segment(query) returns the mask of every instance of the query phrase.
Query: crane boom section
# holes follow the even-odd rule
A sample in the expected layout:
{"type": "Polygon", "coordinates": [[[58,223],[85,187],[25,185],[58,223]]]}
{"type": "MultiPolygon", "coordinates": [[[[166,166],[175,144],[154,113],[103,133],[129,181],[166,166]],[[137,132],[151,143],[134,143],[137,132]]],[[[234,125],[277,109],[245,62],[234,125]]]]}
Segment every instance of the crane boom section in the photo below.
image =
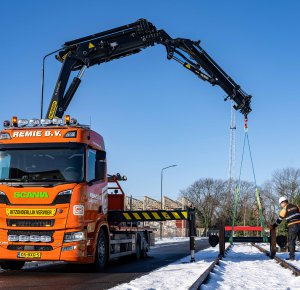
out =
{"type": "Polygon", "coordinates": [[[139,52],[143,49],[158,44],[165,45],[168,59],[173,59],[195,74],[201,79],[222,88],[227,94],[226,100],[231,99],[235,104],[234,108],[247,116],[251,111],[250,103],[251,101],[251,96],[246,94],[221,68],[202,48],[199,41],[194,41],[187,39],[179,38],[173,39],[163,30],[157,30],[156,27],[145,19],[141,19],[133,23],[113,29],[91,35],[71,41],[65,43],[63,48],[55,57],[63,64],[53,93],[46,117],[50,119],[57,117],[62,117],[73,97],[80,83],[84,72],[88,67],[131,55],[139,52]],[[80,70],[78,74],[73,80],[67,89],[67,85],[72,71],[80,70]]]}

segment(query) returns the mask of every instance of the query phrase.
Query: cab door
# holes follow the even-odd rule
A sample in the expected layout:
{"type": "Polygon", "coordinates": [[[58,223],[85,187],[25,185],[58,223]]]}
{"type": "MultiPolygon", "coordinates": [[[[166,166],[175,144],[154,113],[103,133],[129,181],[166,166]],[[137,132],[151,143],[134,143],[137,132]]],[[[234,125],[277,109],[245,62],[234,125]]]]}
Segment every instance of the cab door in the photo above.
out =
{"type": "MultiPolygon", "coordinates": [[[[106,155],[104,151],[101,151],[89,148],[87,150],[87,164],[86,168],[87,192],[87,200],[85,206],[85,222],[87,231],[88,239],[92,240],[95,238],[95,234],[100,221],[103,220],[105,212],[107,208],[107,184],[106,161],[106,155]]],[[[88,252],[92,252],[92,248],[88,246],[88,252]]],[[[90,245],[94,244],[93,242],[89,242],[90,245]]]]}

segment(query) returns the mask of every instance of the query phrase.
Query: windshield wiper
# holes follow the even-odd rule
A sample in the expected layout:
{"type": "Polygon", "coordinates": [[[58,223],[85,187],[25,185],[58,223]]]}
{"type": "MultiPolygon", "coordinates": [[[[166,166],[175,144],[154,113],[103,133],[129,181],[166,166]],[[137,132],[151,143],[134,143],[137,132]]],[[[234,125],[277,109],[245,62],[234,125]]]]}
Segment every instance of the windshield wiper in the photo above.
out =
{"type": "Polygon", "coordinates": [[[50,182],[55,181],[66,182],[66,180],[62,178],[40,178],[36,179],[32,178],[27,178],[21,177],[23,178],[10,178],[0,179],[0,182],[22,182],[26,183],[35,182],[50,182]]]}
{"type": "Polygon", "coordinates": [[[3,178],[5,179],[0,179],[0,182],[22,182],[25,180],[22,178],[3,178]]]}
{"type": "Polygon", "coordinates": [[[41,178],[37,179],[30,179],[30,181],[51,181],[49,182],[53,181],[57,181],[66,182],[66,180],[62,178],[41,178]]]}

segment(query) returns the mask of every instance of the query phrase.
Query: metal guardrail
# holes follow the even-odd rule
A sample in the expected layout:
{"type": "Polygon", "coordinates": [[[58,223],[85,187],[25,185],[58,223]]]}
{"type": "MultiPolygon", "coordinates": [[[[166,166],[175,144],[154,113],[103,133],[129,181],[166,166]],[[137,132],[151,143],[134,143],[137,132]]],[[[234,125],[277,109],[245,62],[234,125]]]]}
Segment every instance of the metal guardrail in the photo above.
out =
{"type": "Polygon", "coordinates": [[[187,210],[172,210],[168,211],[164,210],[148,210],[146,211],[108,211],[108,221],[115,222],[122,222],[145,221],[157,221],[178,220],[188,220],[189,218],[189,211],[187,210]]]}

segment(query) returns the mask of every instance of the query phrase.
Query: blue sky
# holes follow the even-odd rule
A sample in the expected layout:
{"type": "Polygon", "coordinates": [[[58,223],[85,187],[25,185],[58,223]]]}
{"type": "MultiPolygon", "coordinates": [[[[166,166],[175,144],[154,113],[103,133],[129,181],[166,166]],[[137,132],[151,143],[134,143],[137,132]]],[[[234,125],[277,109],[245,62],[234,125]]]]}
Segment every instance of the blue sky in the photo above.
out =
{"type": "MultiPolygon", "coordinates": [[[[201,40],[201,45],[211,56],[245,91],[253,96],[253,111],[249,117],[249,132],[258,183],[262,183],[271,177],[274,170],[290,166],[299,168],[300,162],[299,152],[300,62],[300,42],[299,29],[300,1],[295,1],[138,1],[29,1],[2,1],[0,5],[1,57],[1,84],[0,88],[1,102],[0,112],[1,120],[8,119],[13,115],[26,118],[39,117],[40,99],[41,59],[47,53],[58,48],[66,41],[130,23],[140,18],[146,18],[159,28],[165,29],[171,36],[201,40]]],[[[68,110],[70,114],[77,117],[81,123],[88,123],[92,118],[92,128],[105,136],[110,174],[118,172],[129,176],[125,186],[127,193],[137,197],[148,195],[158,199],[160,195],[160,169],[173,163],[179,166],[165,171],[164,194],[176,198],[179,192],[200,177],[228,178],[230,104],[223,101],[224,91],[200,80],[173,61],[167,61],[164,47],[157,46],[144,50],[139,54],[88,69],[81,85],[68,110]]],[[[61,64],[51,57],[47,62],[46,75],[45,110],[50,99],[61,64]]],[[[243,117],[237,113],[237,137],[236,172],[238,172],[243,136],[243,117]]],[[[249,159],[247,155],[242,177],[251,181],[252,177],[249,159]]]]}

